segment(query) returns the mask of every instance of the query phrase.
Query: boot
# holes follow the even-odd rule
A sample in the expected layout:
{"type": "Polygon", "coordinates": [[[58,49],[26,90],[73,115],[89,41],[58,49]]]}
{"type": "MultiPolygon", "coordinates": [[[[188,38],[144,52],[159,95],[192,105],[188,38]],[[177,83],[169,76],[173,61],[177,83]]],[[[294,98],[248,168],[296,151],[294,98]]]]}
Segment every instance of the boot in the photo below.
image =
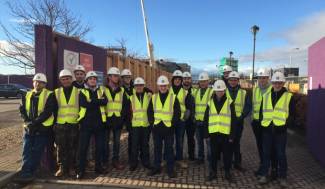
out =
{"type": "Polygon", "coordinates": [[[268,180],[266,176],[262,176],[258,179],[258,183],[262,185],[269,183],[268,182],[268,180]]]}
{"type": "Polygon", "coordinates": [[[229,181],[227,182],[231,182],[232,181],[232,177],[229,171],[226,171],[225,174],[225,179],[229,181]]]}
{"type": "Polygon", "coordinates": [[[188,168],[188,164],[183,160],[181,160],[178,162],[180,167],[181,168],[185,169],[188,168]]]}
{"type": "Polygon", "coordinates": [[[155,169],[150,170],[147,174],[147,176],[153,176],[157,174],[160,174],[161,173],[161,169],[153,168],[155,169]]]}

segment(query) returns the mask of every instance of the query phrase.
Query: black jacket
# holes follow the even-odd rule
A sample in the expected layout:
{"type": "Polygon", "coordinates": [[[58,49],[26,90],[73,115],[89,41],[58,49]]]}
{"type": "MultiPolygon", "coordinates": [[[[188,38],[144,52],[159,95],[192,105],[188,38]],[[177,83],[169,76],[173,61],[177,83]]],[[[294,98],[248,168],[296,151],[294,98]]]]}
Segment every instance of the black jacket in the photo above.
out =
{"type": "MultiPolygon", "coordinates": [[[[238,123],[237,122],[235,110],[234,103],[233,101],[230,106],[231,116],[231,127],[229,137],[230,139],[234,139],[235,131],[236,127],[238,123]]],[[[220,112],[227,98],[225,94],[219,101],[218,99],[215,93],[214,95],[213,93],[212,98],[214,102],[215,108],[216,106],[217,113],[221,113],[220,112]]],[[[209,136],[208,135],[208,130],[209,114],[210,108],[208,104],[205,112],[204,119],[205,124],[203,125],[206,127],[205,131],[205,137],[209,136]]]]}
{"type": "MultiPolygon", "coordinates": [[[[251,112],[252,106],[251,98],[247,92],[246,93],[246,94],[244,106],[242,114],[238,119],[237,117],[239,125],[240,124],[243,124],[243,121],[249,114],[251,112]]],[[[239,90],[240,88],[239,84],[238,86],[233,88],[229,86],[228,89],[229,92],[231,97],[232,97],[232,98],[234,102],[236,98],[239,90]]]]}
{"type": "Polygon", "coordinates": [[[45,104],[44,111],[38,116],[37,117],[38,112],[37,108],[38,108],[39,97],[40,93],[34,93],[31,97],[31,105],[30,112],[27,112],[25,108],[26,103],[26,99],[24,96],[22,99],[22,103],[19,109],[24,122],[32,122],[33,126],[37,127],[37,131],[46,133],[51,129],[48,127],[44,127],[41,123],[45,121],[53,114],[54,108],[54,103],[55,99],[53,93],[50,94],[45,104]]]}
{"type": "Polygon", "coordinates": [[[72,85],[73,83],[73,87],[74,86],[79,89],[85,88],[84,83],[80,84],[76,81],[73,81],[72,85]]]}
{"type": "Polygon", "coordinates": [[[86,108],[86,113],[84,118],[80,120],[81,125],[81,129],[97,129],[104,128],[103,122],[101,117],[100,106],[106,106],[106,105],[108,101],[106,96],[104,92],[103,97],[104,98],[100,99],[98,97],[97,92],[100,88],[96,88],[96,90],[86,89],[89,93],[91,101],[89,103],[84,93],[80,92],[79,97],[79,103],[80,107],[86,108]]]}
{"type": "MultiPolygon", "coordinates": [[[[153,132],[159,134],[163,135],[167,135],[174,134],[174,129],[178,124],[180,120],[181,113],[180,106],[179,102],[177,98],[175,98],[174,106],[173,109],[174,109],[173,114],[171,127],[166,127],[164,123],[162,121],[156,125],[154,125],[154,115],[153,103],[153,99],[150,101],[148,109],[148,118],[150,125],[153,125],[153,132]]],[[[159,92],[160,98],[162,102],[162,104],[164,104],[168,95],[169,91],[168,92],[163,94],[159,92]]]]}
{"type": "MultiPolygon", "coordinates": [[[[292,126],[293,122],[294,115],[295,111],[295,103],[292,97],[289,103],[289,115],[284,126],[282,127],[274,126],[272,121],[269,126],[270,127],[264,127],[262,126],[263,129],[276,132],[278,133],[285,132],[287,128],[288,127],[292,126]]],[[[280,91],[277,92],[276,93],[272,87],[271,91],[272,103],[273,107],[275,106],[278,101],[287,90],[284,86],[280,91]]],[[[260,123],[263,119],[263,99],[261,103],[260,114],[260,123]]]]}

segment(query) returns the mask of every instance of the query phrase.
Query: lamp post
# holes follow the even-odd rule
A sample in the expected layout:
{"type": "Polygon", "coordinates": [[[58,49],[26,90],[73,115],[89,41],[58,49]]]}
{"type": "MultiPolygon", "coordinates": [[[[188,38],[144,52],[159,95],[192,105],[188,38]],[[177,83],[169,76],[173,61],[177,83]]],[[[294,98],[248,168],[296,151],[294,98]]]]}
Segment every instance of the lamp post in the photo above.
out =
{"type": "Polygon", "coordinates": [[[233,52],[231,50],[229,53],[229,63],[231,67],[232,65],[232,58],[233,52]]]}
{"type": "Polygon", "coordinates": [[[254,77],[254,73],[255,59],[255,54],[256,34],[258,33],[259,29],[260,28],[256,25],[255,25],[251,27],[251,31],[253,35],[253,41],[254,39],[253,44],[253,57],[252,72],[252,78],[251,78],[253,82],[254,77]]]}
{"type": "Polygon", "coordinates": [[[293,48],[291,52],[290,53],[290,59],[289,64],[289,68],[292,68],[292,51],[294,50],[298,51],[299,50],[298,46],[297,48],[293,48]]]}

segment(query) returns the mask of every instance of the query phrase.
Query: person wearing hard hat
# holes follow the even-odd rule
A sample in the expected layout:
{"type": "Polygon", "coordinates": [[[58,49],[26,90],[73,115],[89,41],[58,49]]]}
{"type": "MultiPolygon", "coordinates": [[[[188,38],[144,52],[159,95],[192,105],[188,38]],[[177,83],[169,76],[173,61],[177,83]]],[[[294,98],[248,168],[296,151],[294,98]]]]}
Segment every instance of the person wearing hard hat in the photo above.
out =
{"type": "Polygon", "coordinates": [[[34,178],[34,174],[38,167],[40,163],[42,155],[49,141],[49,137],[50,133],[54,120],[53,112],[54,108],[54,99],[53,92],[47,89],[46,88],[47,80],[46,76],[42,73],[36,73],[33,79],[33,90],[27,92],[27,93],[22,99],[22,103],[19,109],[24,122],[23,150],[22,155],[22,166],[17,181],[24,183],[31,182],[34,178]]]}
{"type": "Polygon", "coordinates": [[[129,132],[132,134],[132,138],[131,145],[133,146],[129,146],[131,151],[130,156],[129,166],[130,171],[134,171],[138,165],[138,158],[140,153],[141,160],[143,167],[149,169],[151,168],[149,156],[149,138],[150,134],[149,130],[148,111],[149,103],[151,100],[151,94],[144,90],[145,82],[143,78],[137,77],[134,81],[134,85],[135,91],[130,97],[131,106],[130,107],[130,115],[131,128],[129,132]]]}
{"type": "Polygon", "coordinates": [[[187,72],[183,72],[183,89],[187,91],[188,95],[188,99],[186,103],[186,110],[190,112],[190,117],[184,122],[186,122],[185,125],[187,139],[188,151],[188,160],[191,161],[195,161],[195,141],[194,137],[195,131],[195,126],[193,123],[193,119],[195,111],[195,105],[194,107],[195,102],[193,94],[195,94],[196,90],[196,88],[192,87],[192,78],[191,73],[187,72]]]}
{"type": "Polygon", "coordinates": [[[112,163],[114,168],[121,170],[125,167],[119,160],[120,148],[120,142],[121,132],[124,124],[127,123],[129,108],[129,101],[123,87],[119,87],[120,75],[120,70],[115,67],[111,67],[108,71],[107,76],[108,74],[108,83],[105,89],[105,94],[108,100],[106,108],[107,118],[107,125],[108,127],[106,139],[104,151],[104,163],[106,168],[108,164],[109,152],[109,148],[108,144],[109,142],[110,132],[114,133],[113,134],[113,148],[112,163]]]}
{"type": "Polygon", "coordinates": [[[259,69],[257,73],[257,77],[258,81],[257,86],[254,87],[252,93],[252,123],[251,123],[254,135],[255,135],[256,143],[259,155],[260,165],[259,170],[255,172],[255,175],[258,176],[260,175],[260,171],[262,163],[263,156],[262,147],[262,129],[259,118],[260,113],[260,109],[262,98],[262,96],[266,93],[270,92],[272,88],[272,86],[270,82],[270,74],[268,69],[264,68],[263,69],[259,69]]]}
{"type": "Polygon", "coordinates": [[[80,108],[78,121],[80,122],[79,149],[79,167],[78,172],[76,176],[77,179],[81,179],[84,177],[87,157],[87,153],[91,136],[94,135],[95,141],[95,174],[103,174],[107,172],[103,167],[102,163],[103,151],[105,139],[105,134],[106,114],[105,109],[108,102],[107,98],[104,92],[104,87],[98,86],[97,81],[98,76],[95,71],[90,71],[86,74],[85,81],[85,88],[81,90],[79,95],[80,103],[80,108]]]}
{"type": "Polygon", "coordinates": [[[78,144],[78,136],[79,130],[78,125],[79,101],[79,90],[72,85],[73,79],[72,81],[73,76],[71,72],[66,69],[62,69],[59,74],[59,80],[61,84],[61,88],[55,89],[55,109],[56,121],[53,128],[56,147],[57,155],[57,161],[59,169],[55,174],[56,177],[67,176],[72,174],[70,170],[74,169],[75,162],[78,144]]]}
{"type": "Polygon", "coordinates": [[[229,73],[228,80],[228,88],[226,92],[227,96],[233,100],[235,106],[235,110],[237,119],[237,123],[235,137],[233,143],[234,168],[239,171],[245,171],[242,166],[241,164],[242,156],[241,158],[240,146],[240,142],[242,134],[244,122],[244,120],[250,112],[251,110],[251,102],[249,97],[246,93],[246,90],[242,89],[241,88],[239,82],[240,76],[238,72],[234,71],[233,71],[229,73]]]}
{"type": "Polygon", "coordinates": [[[222,78],[223,80],[226,84],[227,87],[228,85],[228,79],[230,72],[234,71],[233,70],[232,67],[228,65],[224,65],[223,68],[223,74],[222,78]]]}
{"type": "Polygon", "coordinates": [[[188,102],[188,94],[187,92],[182,86],[183,73],[179,70],[175,70],[172,75],[172,81],[171,79],[172,87],[170,88],[170,92],[174,95],[175,95],[178,100],[180,104],[181,110],[181,116],[179,124],[175,126],[175,132],[176,146],[175,144],[176,150],[176,155],[175,159],[178,163],[181,168],[187,168],[187,164],[183,159],[183,147],[186,123],[186,122],[190,117],[190,112],[186,107],[186,102],[188,102]]]}
{"type": "Polygon", "coordinates": [[[153,127],[152,131],[153,135],[154,145],[154,168],[147,175],[152,176],[161,173],[162,149],[164,145],[164,155],[166,159],[167,163],[167,173],[170,178],[175,178],[176,174],[174,168],[174,149],[173,147],[174,143],[174,139],[175,127],[177,127],[181,116],[180,104],[177,98],[168,88],[169,82],[167,76],[161,75],[157,80],[159,92],[154,94],[149,104],[148,112],[148,116],[149,122],[153,127]]]}
{"type": "Polygon", "coordinates": [[[86,72],[85,69],[82,65],[77,65],[74,70],[73,72],[76,80],[74,81],[73,82],[73,86],[74,86],[79,89],[85,88],[84,87],[86,72]]]}
{"type": "Polygon", "coordinates": [[[288,92],[284,86],[285,82],[285,78],[283,73],[279,72],[275,72],[273,75],[271,80],[272,86],[271,92],[264,94],[262,99],[260,113],[260,117],[262,129],[263,155],[263,160],[261,170],[261,176],[258,181],[261,184],[266,184],[268,180],[267,176],[270,168],[272,152],[272,147],[276,148],[275,149],[275,157],[278,164],[278,179],[281,187],[287,187],[287,161],[286,154],[287,132],[287,128],[291,126],[293,121],[294,113],[294,102],[292,97],[292,93],[288,92]]]}
{"type": "Polygon", "coordinates": [[[130,97],[133,93],[132,75],[131,71],[128,69],[123,69],[121,73],[122,85],[128,97],[130,97]]]}
{"type": "Polygon", "coordinates": [[[227,88],[225,82],[222,80],[218,80],[213,84],[213,89],[214,93],[208,103],[205,113],[204,120],[208,126],[208,130],[210,141],[211,154],[209,166],[209,175],[206,181],[211,181],[217,178],[217,169],[218,153],[220,150],[223,154],[223,160],[225,175],[226,180],[231,181],[231,176],[230,172],[231,164],[231,143],[233,143],[236,126],[235,124],[236,120],[235,109],[234,104],[232,99],[226,95],[226,90],[227,88]],[[222,149],[217,149],[218,146],[222,149]]]}

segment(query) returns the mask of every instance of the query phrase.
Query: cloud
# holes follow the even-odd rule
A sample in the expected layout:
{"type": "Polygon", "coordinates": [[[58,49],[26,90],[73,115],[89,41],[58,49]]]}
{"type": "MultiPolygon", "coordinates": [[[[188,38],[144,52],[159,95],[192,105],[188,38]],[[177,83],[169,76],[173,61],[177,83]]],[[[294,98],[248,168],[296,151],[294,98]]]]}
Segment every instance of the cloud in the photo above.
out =
{"type": "MultiPolygon", "coordinates": [[[[300,68],[301,75],[307,75],[308,55],[308,47],[320,39],[325,36],[325,11],[315,13],[298,21],[298,24],[292,27],[276,33],[271,34],[271,37],[275,39],[281,39],[287,42],[285,46],[271,48],[262,52],[256,52],[256,63],[267,67],[269,66],[273,68],[294,66],[300,68]],[[290,56],[291,58],[291,66],[290,63],[290,56]]],[[[240,56],[239,61],[242,63],[252,63],[252,54],[240,56]]]]}

